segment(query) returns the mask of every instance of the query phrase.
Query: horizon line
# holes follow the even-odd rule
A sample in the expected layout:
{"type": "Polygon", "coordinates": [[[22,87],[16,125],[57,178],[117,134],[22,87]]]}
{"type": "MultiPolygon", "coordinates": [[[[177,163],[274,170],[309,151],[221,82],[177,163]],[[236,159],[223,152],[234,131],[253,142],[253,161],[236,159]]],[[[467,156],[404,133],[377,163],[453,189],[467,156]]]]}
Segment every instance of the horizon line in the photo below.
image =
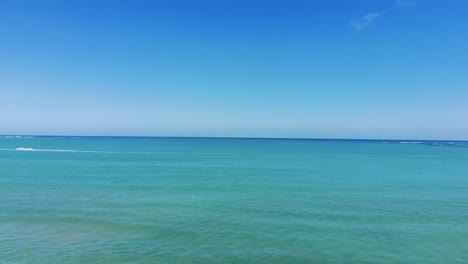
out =
{"type": "Polygon", "coordinates": [[[309,140],[338,141],[429,141],[447,141],[468,142],[468,139],[452,139],[454,140],[446,139],[410,139],[398,138],[394,139],[382,138],[330,138],[296,137],[244,137],[222,136],[155,136],[121,135],[44,135],[22,134],[0,134],[0,137],[64,137],[77,138],[75,137],[90,138],[175,138],[198,139],[248,139],[255,140],[253,139],[262,140],[309,140]]]}

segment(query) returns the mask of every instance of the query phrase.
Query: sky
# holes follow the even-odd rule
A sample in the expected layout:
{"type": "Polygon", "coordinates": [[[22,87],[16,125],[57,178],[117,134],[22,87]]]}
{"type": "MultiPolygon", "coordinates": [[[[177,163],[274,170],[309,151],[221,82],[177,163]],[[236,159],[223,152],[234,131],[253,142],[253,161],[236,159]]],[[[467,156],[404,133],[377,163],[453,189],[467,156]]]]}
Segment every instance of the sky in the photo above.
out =
{"type": "Polygon", "coordinates": [[[468,1],[460,0],[321,0],[311,1],[289,0],[278,1],[230,0],[156,0],[152,1],[134,0],[1,0],[0,5],[0,134],[43,135],[104,135],[338,138],[427,139],[468,139],[468,1]]]}

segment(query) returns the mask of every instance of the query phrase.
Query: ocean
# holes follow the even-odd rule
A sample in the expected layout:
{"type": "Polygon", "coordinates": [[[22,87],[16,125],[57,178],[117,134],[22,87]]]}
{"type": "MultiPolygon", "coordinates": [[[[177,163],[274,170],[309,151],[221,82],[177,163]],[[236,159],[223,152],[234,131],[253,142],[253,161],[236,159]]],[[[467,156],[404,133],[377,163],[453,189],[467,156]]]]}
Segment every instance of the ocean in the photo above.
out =
{"type": "Polygon", "coordinates": [[[0,136],[0,263],[231,263],[400,263],[468,263],[468,142],[428,141],[328,140],[276,139],[185,138],[81,137],[46,137],[0,136]]]}

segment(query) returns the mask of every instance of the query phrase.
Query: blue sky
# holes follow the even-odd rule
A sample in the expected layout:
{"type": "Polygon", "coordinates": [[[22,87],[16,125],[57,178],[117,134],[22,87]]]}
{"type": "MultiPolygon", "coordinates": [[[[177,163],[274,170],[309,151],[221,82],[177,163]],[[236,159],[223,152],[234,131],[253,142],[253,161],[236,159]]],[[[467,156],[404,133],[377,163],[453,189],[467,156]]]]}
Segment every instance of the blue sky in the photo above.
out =
{"type": "Polygon", "coordinates": [[[0,134],[190,136],[303,137],[326,138],[379,138],[468,139],[468,1],[392,0],[242,1],[190,1],[168,0],[160,1],[62,0],[52,1],[2,0],[0,6],[0,134]]]}

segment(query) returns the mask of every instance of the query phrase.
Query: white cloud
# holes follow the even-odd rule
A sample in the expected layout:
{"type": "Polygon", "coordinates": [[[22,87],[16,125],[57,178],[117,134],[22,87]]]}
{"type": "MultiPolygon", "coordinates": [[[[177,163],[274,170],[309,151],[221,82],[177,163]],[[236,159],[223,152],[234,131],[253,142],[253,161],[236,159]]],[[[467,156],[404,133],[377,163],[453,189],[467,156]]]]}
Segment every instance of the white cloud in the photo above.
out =
{"type": "Polygon", "coordinates": [[[375,21],[377,19],[383,14],[379,12],[374,12],[376,13],[369,13],[365,15],[358,19],[351,21],[351,25],[354,29],[358,30],[362,30],[367,28],[372,25],[375,21]]]}
{"type": "Polygon", "coordinates": [[[397,6],[402,7],[412,7],[416,5],[416,2],[413,0],[396,0],[395,3],[397,6]]]}

